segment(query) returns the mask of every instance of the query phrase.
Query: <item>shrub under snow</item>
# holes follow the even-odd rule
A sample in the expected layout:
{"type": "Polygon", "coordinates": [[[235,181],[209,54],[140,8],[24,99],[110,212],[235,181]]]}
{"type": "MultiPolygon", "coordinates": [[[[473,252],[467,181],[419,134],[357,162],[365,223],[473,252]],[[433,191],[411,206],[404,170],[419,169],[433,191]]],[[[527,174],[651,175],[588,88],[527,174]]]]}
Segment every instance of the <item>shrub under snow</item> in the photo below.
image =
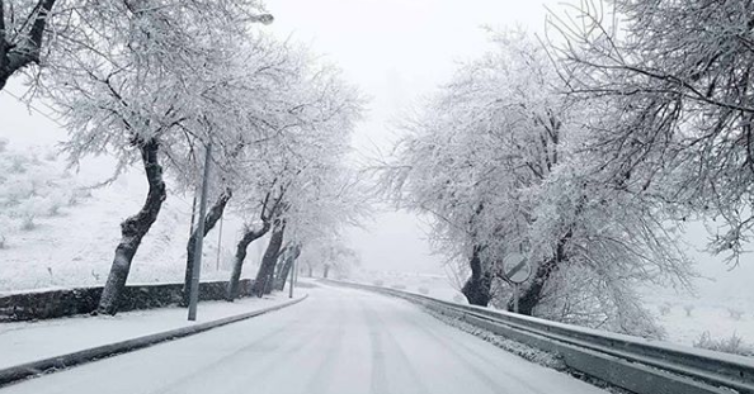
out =
{"type": "Polygon", "coordinates": [[[693,346],[699,348],[745,356],[754,357],[754,346],[747,343],[734,332],[730,337],[717,339],[712,337],[708,331],[705,331],[698,340],[694,342],[693,346]]]}
{"type": "Polygon", "coordinates": [[[61,214],[61,209],[74,204],[81,198],[83,193],[64,166],[55,160],[54,154],[47,152],[43,154],[33,151],[26,153],[15,151],[8,148],[7,140],[0,140],[0,248],[9,247],[12,243],[13,237],[20,232],[34,230],[38,224],[38,219],[61,214]]]}

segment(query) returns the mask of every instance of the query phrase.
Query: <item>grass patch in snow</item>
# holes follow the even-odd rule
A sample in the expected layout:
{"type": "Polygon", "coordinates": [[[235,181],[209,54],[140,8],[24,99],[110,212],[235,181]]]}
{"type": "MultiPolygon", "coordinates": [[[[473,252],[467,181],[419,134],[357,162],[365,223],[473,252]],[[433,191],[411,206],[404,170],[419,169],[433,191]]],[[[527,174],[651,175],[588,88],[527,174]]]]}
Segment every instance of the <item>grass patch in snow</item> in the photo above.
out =
{"type": "Polygon", "coordinates": [[[715,351],[733,354],[750,357],[754,357],[754,346],[748,344],[734,332],[730,337],[716,339],[712,337],[709,331],[705,331],[693,344],[694,347],[715,351]]]}

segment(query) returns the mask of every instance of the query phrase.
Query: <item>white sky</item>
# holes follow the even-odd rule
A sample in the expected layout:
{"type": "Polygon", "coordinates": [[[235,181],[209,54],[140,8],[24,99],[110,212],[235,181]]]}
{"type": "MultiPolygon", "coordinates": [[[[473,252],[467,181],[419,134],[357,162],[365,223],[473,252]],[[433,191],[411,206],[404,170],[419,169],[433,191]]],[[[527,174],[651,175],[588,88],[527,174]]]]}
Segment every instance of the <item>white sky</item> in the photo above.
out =
{"type": "MultiPolygon", "coordinates": [[[[398,116],[433,91],[435,87],[449,80],[458,62],[477,56],[487,50],[487,34],[482,27],[522,27],[532,32],[544,32],[545,10],[543,3],[555,6],[556,1],[496,0],[319,0],[267,0],[267,7],[276,19],[270,27],[278,35],[311,44],[315,51],[342,68],[347,79],[360,87],[363,93],[370,98],[368,117],[358,128],[355,138],[355,148],[362,153],[373,154],[375,148],[388,150],[398,134],[390,128],[398,116]]],[[[440,272],[442,257],[431,255],[424,231],[417,217],[405,213],[389,212],[377,216],[366,231],[355,230],[350,233],[354,248],[359,250],[365,267],[371,269],[434,272],[440,272]]]]}

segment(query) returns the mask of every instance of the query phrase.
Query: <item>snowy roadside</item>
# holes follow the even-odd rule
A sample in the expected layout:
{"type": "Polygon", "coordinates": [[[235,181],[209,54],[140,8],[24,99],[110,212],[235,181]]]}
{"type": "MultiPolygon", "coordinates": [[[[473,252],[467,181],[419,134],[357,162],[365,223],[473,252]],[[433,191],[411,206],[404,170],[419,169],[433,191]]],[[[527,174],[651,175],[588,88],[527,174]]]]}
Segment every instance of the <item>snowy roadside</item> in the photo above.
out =
{"type": "Polygon", "coordinates": [[[557,371],[562,372],[593,385],[603,389],[613,394],[631,394],[630,392],[601,380],[591,377],[570,369],[565,365],[558,355],[547,352],[510,339],[473,325],[453,316],[452,313],[448,314],[423,306],[419,306],[424,312],[445,323],[460,330],[480,338],[503,350],[516,355],[526,360],[557,371]]]}
{"type": "Polygon", "coordinates": [[[287,294],[277,293],[261,299],[255,298],[245,298],[232,303],[221,301],[203,302],[199,304],[197,322],[187,322],[187,312],[185,308],[174,307],[121,313],[113,317],[80,315],[74,317],[34,322],[4,323],[0,327],[0,369],[100,346],[229,317],[279,305],[289,301],[287,294]]]}

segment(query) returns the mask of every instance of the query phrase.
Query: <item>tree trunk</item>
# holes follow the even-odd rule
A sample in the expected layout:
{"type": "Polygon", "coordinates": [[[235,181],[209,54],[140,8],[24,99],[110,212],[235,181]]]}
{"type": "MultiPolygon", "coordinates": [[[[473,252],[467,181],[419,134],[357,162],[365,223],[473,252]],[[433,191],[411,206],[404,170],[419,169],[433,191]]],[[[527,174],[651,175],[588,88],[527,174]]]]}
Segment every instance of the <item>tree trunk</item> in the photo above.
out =
{"type": "Polygon", "coordinates": [[[301,248],[300,246],[294,246],[287,254],[283,264],[279,271],[278,276],[276,280],[276,290],[283,291],[288,277],[291,273],[295,260],[299,257],[301,248]]]}
{"type": "Polygon", "coordinates": [[[275,272],[277,264],[279,260],[279,258],[275,258],[275,263],[273,267],[268,273],[267,277],[264,283],[264,288],[263,293],[264,295],[271,294],[274,288],[275,280],[275,272]]]}
{"type": "MultiPolygon", "coordinates": [[[[555,256],[548,260],[537,268],[534,278],[529,286],[519,298],[519,314],[532,315],[534,309],[540,302],[542,298],[544,289],[553,272],[556,272],[561,263],[567,260],[565,249],[566,244],[572,236],[572,231],[568,231],[565,236],[559,240],[556,250],[555,256]]],[[[513,301],[508,301],[508,310],[513,310],[513,301]]]]}
{"type": "Polygon", "coordinates": [[[238,289],[244,261],[247,254],[247,247],[255,240],[266,234],[270,230],[270,225],[268,221],[263,221],[263,225],[261,229],[257,231],[252,230],[250,225],[237,245],[237,249],[235,255],[233,268],[227,289],[226,300],[231,302],[237,298],[239,289],[238,289]]]}
{"type": "Polygon", "coordinates": [[[159,164],[158,158],[159,144],[156,140],[151,139],[139,145],[149,187],[147,198],[140,212],[122,222],[121,227],[122,239],[116,249],[113,263],[99,302],[98,313],[113,315],[117,313],[119,298],[125,286],[133,258],[143,238],[147,233],[157,218],[163,202],[166,197],[166,188],[163,179],[162,168],[159,164]]]}
{"type": "Polygon", "coordinates": [[[283,241],[285,226],[285,221],[280,219],[274,219],[272,227],[272,234],[255,280],[252,286],[252,294],[261,298],[267,291],[272,289],[272,283],[274,276],[275,267],[283,241]]]}
{"type": "Polygon", "coordinates": [[[492,277],[491,273],[484,270],[481,259],[481,246],[476,245],[473,249],[472,256],[469,262],[471,270],[471,277],[467,280],[462,289],[463,293],[470,305],[487,306],[491,298],[491,291],[492,277]]]}
{"type": "Polygon", "coordinates": [[[323,278],[326,279],[328,278],[330,269],[330,265],[329,264],[325,264],[324,266],[323,273],[323,278]]]}
{"type": "Polygon", "coordinates": [[[310,279],[311,278],[314,276],[313,267],[310,265],[308,265],[307,268],[307,275],[310,279]]]}
{"type": "MultiPolygon", "coordinates": [[[[204,226],[203,238],[211,231],[222,216],[225,208],[232,195],[232,189],[226,188],[220,195],[206,215],[204,226]]],[[[187,306],[189,302],[189,291],[192,279],[192,274],[195,258],[195,245],[199,238],[198,230],[194,228],[187,244],[187,258],[185,275],[183,293],[183,306],[187,306]]]]}
{"type": "Polygon", "coordinates": [[[9,78],[15,73],[33,63],[38,63],[43,40],[49,14],[57,0],[39,0],[35,8],[36,15],[28,15],[27,24],[32,20],[34,21],[28,36],[12,44],[6,41],[7,34],[5,25],[4,4],[0,0],[0,91],[4,88],[9,78]]]}

